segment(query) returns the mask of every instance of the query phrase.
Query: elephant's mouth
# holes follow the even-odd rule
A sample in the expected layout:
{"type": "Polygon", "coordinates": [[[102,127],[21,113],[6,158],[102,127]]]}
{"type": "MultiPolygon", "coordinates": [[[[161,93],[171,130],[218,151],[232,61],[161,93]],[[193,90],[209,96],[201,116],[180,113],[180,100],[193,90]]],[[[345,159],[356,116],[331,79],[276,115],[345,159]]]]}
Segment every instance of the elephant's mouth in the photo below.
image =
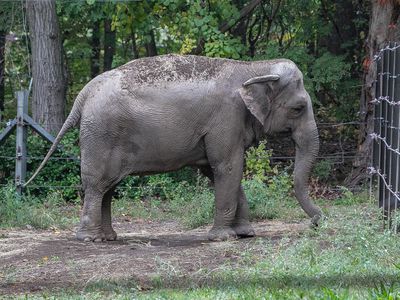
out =
{"type": "Polygon", "coordinates": [[[278,131],[273,132],[267,135],[269,135],[269,136],[278,138],[283,137],[291,136],[292,134],[292,129],[290,128],[284,128],[278,131]]]}

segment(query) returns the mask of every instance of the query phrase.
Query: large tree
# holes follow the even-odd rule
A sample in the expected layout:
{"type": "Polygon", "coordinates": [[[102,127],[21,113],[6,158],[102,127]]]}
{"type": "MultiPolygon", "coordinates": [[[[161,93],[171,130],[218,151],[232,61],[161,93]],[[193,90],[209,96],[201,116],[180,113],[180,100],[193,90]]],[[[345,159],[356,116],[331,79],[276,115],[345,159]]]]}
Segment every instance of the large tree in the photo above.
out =
{"type": "Polygon", "coordinates": [[[369,166],[372,153],[372,139],[370,135],[373,131],[374,127],[373,112],[373,104],[370,102],[375,98],[374,83],[376,76],[376,65],[374,62],[374,57],[380,49],[384,47],[390,41],[400,42],[400,0],[371,0],[371,10],[369,32],[365,45],[366,57],[363,64],[364,68],[362,92],[361,93],[360,109],[361,125],[358,152],[354,164],[354,168],[352,172],[346,180],[347,185],[354,186],[367,177],[367,169],[369,166]]]}
{"type": "Polygon", "coordinates": [[[5,54],[5,47],[6,31],[1,29],[0,30],[0,122],[2,118],[2,114],[4,111],[4,78],[5,54]]]}
{"type": "Polygon", "coordinates": [[[47,131],[54,132],[58,132],[64,122],[65,114],[65,93],[66,88],[63,65],[62,54],[62,48],[58,21],[56,11],[56,5],[55,0],[29,0],[27,3],[27,13],[30,32],[32,73],[33,79],[33,92],[32,111],[34,120],[42,124],[47,131]]]}
{"type": "Polygon", "coordinates": [[[4,112],[5,106],[4,108],[5,86],[5,55],[6,37],[9,29],[11,16],[12,6],[12,2],[0,1],[0,120],[2,119],[2,115],[4,112]]]}

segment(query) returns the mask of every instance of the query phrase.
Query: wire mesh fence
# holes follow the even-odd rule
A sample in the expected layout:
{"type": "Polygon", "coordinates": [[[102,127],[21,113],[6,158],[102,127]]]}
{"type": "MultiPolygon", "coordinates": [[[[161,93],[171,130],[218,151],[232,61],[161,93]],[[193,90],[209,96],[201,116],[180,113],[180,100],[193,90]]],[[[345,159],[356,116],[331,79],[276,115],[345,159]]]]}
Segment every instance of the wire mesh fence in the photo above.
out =
{"type": "MultiPolygon", "coordinates": [[[[349,129],[356,131],[358,126],[363,125],[357,121],[335,122],[323,122],[322,120],[317,123],[321,136],[321,148],[320,155],[316,158],[321,162],[328,162],[329,168],[336,170],[345,166],[349,167],[355,157],[356,151],[355,139],[347,139],[349,129]]],[[[272,156],[265,157],[267,159],[273,164],[294,165],[290,162],[295,160],[294,145],[290,138],[283,139],[280,137],[274,141],[268,138],[268,144],[267,148],[274,150],[272,156]]],[[[9,146],[0,148],[0,161],[7,162],[2,164],[10,167],[12,161],[18,161],[18,153],[15,155],[15,146],[10,147],[9,146]]],[[[25,159],[28,163],[28,175],[35,169],[38,163],[44,159],[45,153],[39,156],[37,150],[30,154],[30,147],[27,147],[27,151],[25,159]]],[[[41,184],[31,185],[27,189],[48,189],[57,190],[74,189],[78,190],[82,187],[78,185],[53,184],[49,183],[45,185],[41,184]]],[[[56,153],[50,159],[50,161],[59,161],[58,164],[67,164],[68,161],[72,161],[77,164],[81,163],[79,157],[70,157],[60,156],[56,153]]],[[[9,171],[0,170],[0,186],[5,186],[9,179],[5,178],[13,175],[11,168],[9,171]]],[[[4,129],[13,125],[12,120],[0,122],[0,132],[4,129]]],[[[42,125],[30,120],[29,122],[22,121],[22,126],[42,125]]],[[[330,188],[331,192],[335,190],[340,191],[342,187],[331,184],[330,188]]],[[[324,172],[329,175],[333,179],[330,170],[325,169],[324,172]]],[[[64,154],[68,153],[68,146],[66,150],[64,154]]]]}
{"type": "MultiPolygon", "coordinates": [[[[351,121],[353,122],[316,122],[321,135],[321,151],[317,158],[318,162],[328,161],[331,167],[336,169],[341,168],[345,165],[350,168],[356,153],[356,149],[354,141],[346,140],[345,135],[341,135],[341,130],[352,128],[356,131],[361,122],[351,121]],[[325,138],[328,134],[330,138],[325,138]]],[[[294,152],[295,148],[289,136],[284,140],[280,137],[272,144],[273,140],[267,139],[267,149],[273,149],[272,155],[265,157],[273,165],[280,164],[283,168],[289,165],[293,166],[295,158],[294,152]]],[[[59,184],[56,179],[54,182],[32,184],[27,187],[28,190],[34,190],[38,189],[45,190],[80,190],[82,186],[74,184],[69,185],[59,184]]],[[[27,154],[26,158],[28,162],[28,177],[35,170],[38,163],[43,160],[46,153],[39,154],[37,150],[28,146],[27,154]],[[34,149],[33,153],[29,151],[34,149]]],[[[65,151],[57,151],[49,160],[59,164],[65,164],[70,161],[79,165],[80,161],[79,155],[75,157],[68,157],[70,147],[67,145],[65,151]]],[[[6,147],[0,148],[0,160],[8,161],[7,165],[11,165],[16,160],[14,140],[10,140],[7,145],[9,151],[5,151],[6,147]]],[[[7,172],[10,178],[6,178],[0,173],[0,186],[6,186],[12,176],[13,169],[7,172]]],[[[336,184],[329,183],[329,191],[338,194],[342,189],[340,183],[336,184]]],[[[130,187],[122,187],[124,188],[135,190],[135,186],[130,187]]],[[[330,183],[333,175],[330,173],[330,183]]],[[[48,149],[51,143],[47,143],[48,149]]],[[[39,140],[40,136],[34,137],[39,140]]],[[[45,151],[46,146],[42,147],[45,151]]],[[[263,159],[264,157],[259,157],[259,159],[263,159]]]]}
{"type": "Polygon", "coordinates": [[[397,233],[399,228],[399,215],[396,210],[400,205],[400,133],[400,45],[396,43],[390,43],[387,47],[383,48],[375,57],[377,69],[377,77],[375,83],[375,98],[371,101],[374,106],[374,131],[371,135],[373,142],[373,151],[372,164],[370,168],[372,179],[371,184],[376,187],[376,195],[378,199],[379,207],[384,211],[384,227],[397,233]]]}

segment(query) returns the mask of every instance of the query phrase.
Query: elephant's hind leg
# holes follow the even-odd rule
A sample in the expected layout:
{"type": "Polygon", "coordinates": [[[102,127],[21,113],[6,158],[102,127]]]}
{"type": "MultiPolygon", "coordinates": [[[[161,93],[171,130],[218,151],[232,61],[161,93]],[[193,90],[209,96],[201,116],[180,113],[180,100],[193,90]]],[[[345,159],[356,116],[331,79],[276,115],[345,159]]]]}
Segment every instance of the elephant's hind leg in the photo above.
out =
{"type": "Polygon", "coordinates": [[[86,187],[85,190],[85,195],[83,209],[81,215],[81,220],[79,228],[76,234],[77,239],[85,241],[102,241],[106,238],[102,228],[102,207],[103,197],[105,193],[98,190],[92,187],[86,187]]]}
{"type": "Polygon", "coordinates": [[[102,203],[102,229],[104,233],[106,241],[107,240],[115,240],[117,239],[117,235],[113,228],[112,227],[111,210],[112,196],[113,198],[115,188],[112,188],[104,195],[102,203]]]}

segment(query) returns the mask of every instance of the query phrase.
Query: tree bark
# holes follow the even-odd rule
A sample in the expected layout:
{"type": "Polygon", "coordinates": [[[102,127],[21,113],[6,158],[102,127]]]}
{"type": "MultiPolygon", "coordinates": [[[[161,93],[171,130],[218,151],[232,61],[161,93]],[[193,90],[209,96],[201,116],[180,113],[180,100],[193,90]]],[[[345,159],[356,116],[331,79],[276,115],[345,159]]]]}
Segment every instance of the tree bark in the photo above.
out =
{"type": "Polygon", "coordinates": [[[5,61],[5,45],[6,33],[3,29],[0,32],[0,121],[1,121],[3,113],[4,113],[4,94],[5,96],[4,90],[4,86],[5,82],[4,78],[5,72],[4,73],[5,61]]]}
{"type": "Polygon", "coordinates": [[[100,20],[96,20],[93,24],[92,29],[93,30],[92,37],[90,43],[92,52],[91,53],[90,63],[91,71],[91,78],[93,78],[97,76],[100,72],[100,52],[101,48],[100,41],[100,20]]]}
{"type": "Polygon", "coordinates": [[[134,30],[132,30],[131,33],[131,47],[133,59],[135,59],[139,58],[139,54],[137,46],[136,38],[136,34],[134,30]]]}
{"type": "Polygon", "coordinates": [[[157,54],[157,50],[156,46],[154,33],[153,30],[150,30],[149,35],[149,41],[145,44],[146,52],[146,56],[148,57],[152,56],[156,56],[157,54]]]}
{"type": "Polygon", "coordinates": [[[33,119],[37,122],[42,124],[47,131],[54,133],[59,131],[65,119],[65,93],[66,89],[63,69],[62,50],[59,25],[56,13],[56,5],[55,0],[31,0],[26,2],[31,45],[31,58],[33,81],[33,96],[32,107],[33,119]]]}
{"type": "Polygon", "coordinates": [[[116,32],[112,30],[111,26],[112,20],[110,19],[105,19],[104,22],[104,58],[103,71],[106,71],[111,69],[112,68],[112,64],[115,51],[116,36],[116,32]]]}
{"type": "Polygon", "coordinates": [[[390,41],[399,41],[400,34],[399,23],[400,6],[398,0],[373,0],[371,3],[371,11],[369,33],[365,45],[366,53],[366,57],[363,64],[364,68],[363,81],[360,103],[360,116],[361,122],[359,140],[356,158],[353,163],[353,169],[350,175],[346,178],[345,183],[348,187],[353,187],[368,178],[367,169],[370,164],[372,152],[372,140],[370,136],[374,129],[373,110],[373,104],[370,103],[375,97],[374,85],[373,84],[376,78],[376,65],[374,62],[374,55],[390,41]]]}
{"type": "Polygon", "coordinates": [[[236,25],[238,23],[246,18],[262,1],[263,0],[253,0],[243,8],[240,10],[240,14],[238,19],[237,19],[235,23],[231,24],[228,22],[223,23],[219,28],[219,29],[222,33],[226,32],[236,25]]]}

